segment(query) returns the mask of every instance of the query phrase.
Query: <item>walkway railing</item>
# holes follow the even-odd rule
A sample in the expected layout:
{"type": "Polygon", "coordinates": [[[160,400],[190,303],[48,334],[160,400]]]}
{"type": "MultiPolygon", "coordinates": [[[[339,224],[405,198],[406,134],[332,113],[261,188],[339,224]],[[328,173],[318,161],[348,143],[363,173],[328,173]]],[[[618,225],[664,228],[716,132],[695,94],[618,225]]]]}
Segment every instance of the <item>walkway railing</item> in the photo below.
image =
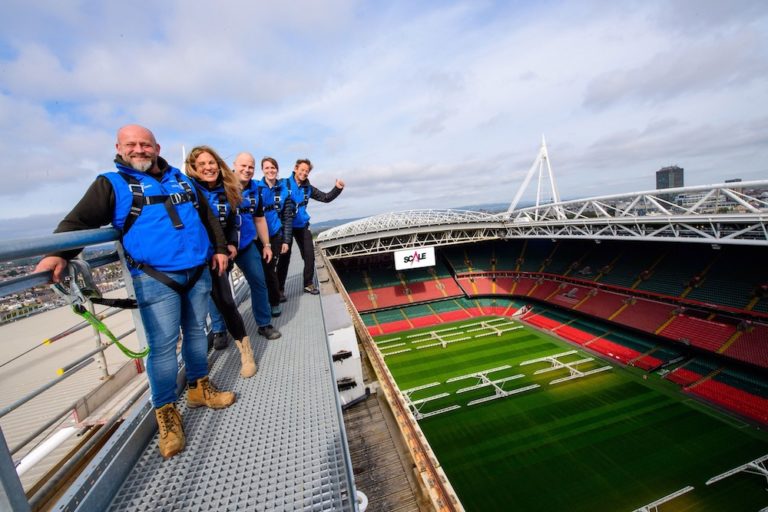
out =
{"type": "MultiPolygon", "coordinates": [[[[36,484],[25,494],[20,476],[54,448],[80,429],[72,427],[60,430],[56,428],[66,422],[83,402],[82,397],[63,407],[55,407],[50,415],[37,422],[21,440],[9,447],[4,433],[0,430],[0,510],[28,510],[39,507],[55,489],[57,483],[66,478],[71,469],[81,464],[91,449],[100,443],[102,439],[147,389],[145,381],[116,414],[100,421],[103,425],[96,429],[89,429],[87,439],[57,470],[47,475],[47,481],[36,484]],[[28,451],[20,461],[12,458],[36,441],[37,448],[28,451]],[[53,437],[54,446],[45,446],[43,439],[53,437]]],[[[144,369],[140,360],[133,364],[128,361],[129,371],[116,382],[115,375],[110,375],[105,352],[114,342],[103,340],[98,330],[93,328],[94,348],[83,355],[60,365],[57,377],[37,387],[0,410],[0,419],[20,409],[33,400],[96,362],[99,366],[100,384],[112,379],[114,388],[123,385],[125,381],[144,369]]],[[[0,247],[0,261],[4,262],[43,255],[51,252],[99,245],[115,241],[119,234],[115,229],[98,229],[1,242],[0,247]]],[[[47,284],[52,276],[50,272],[20,276],[0,282],[0,297],[16,293],[47,284]]],[[[0,362],[0,368],[25,357],[37,349],[49,345],[88,328],[90,323],[83,321],[46,339],[40,343],[6,361],[0,362]]],[[[118,250],[87,260],[91,267],[96,268],[119,261],[118,250]]],[[[134,314],[134,324],[139,327],[115,334],[119,341],[136,332],[141,345],[145,344],[139,316],[134,314]]],[[[97,315],[91,304],[91,312],[101,320],[117,314],[122,310],[111,308],[97,315]]],[[[129,293],[133,292],[128,279],[129,293]]]]}

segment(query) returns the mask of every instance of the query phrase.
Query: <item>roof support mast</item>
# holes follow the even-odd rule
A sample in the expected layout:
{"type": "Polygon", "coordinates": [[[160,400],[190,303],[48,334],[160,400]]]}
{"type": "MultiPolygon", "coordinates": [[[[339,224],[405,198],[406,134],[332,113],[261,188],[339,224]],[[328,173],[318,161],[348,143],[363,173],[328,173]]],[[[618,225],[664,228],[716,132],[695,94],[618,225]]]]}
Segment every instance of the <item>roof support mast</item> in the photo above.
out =
{"type": "Polygon", "coordinates": [[[551,203],[560,203],[560,198],[551,166],[544,136],[542,134],[542,141],[540,149],[522,184],[518,190],[514,198],[507,211],[508,214],[514,211],[535,173],[538,173],[538,178],[536,200],[535,205],[537,209],[543,202],[542,191],[544,179],[548,179],[551,196],[551,203]]]}

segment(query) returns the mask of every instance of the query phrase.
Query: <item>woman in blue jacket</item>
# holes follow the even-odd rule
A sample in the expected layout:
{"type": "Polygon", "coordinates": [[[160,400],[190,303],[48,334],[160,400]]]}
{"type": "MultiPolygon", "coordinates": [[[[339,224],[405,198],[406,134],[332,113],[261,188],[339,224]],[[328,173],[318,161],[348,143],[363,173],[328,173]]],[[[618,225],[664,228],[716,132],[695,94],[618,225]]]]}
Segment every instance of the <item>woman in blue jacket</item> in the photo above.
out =
{"type": "MultiPolygon", "coordinates": [[[[278,180],[279,167],[277,161],[271,157],[264,157],[261,161],[261,169],[264,177],[255,185],[262,203],[269,232],[270,246],[275,257],[269,262],[262,260],[267,283],[270,306],[273,318],[281,315],[280,298],[280,286],[277,271],[277,264],[281,257],[289,258],[289,244],[285,241],[291,239],[292,228],[295,206],[288,190],[285,180],[278,180]]],[[[252,188],[254,182],[250,180],[250,185],[252,188]]],[[[246,186],[243,182],[244,190],[246,190],[246,186]]]]}
{"type": "MultiPolygon", "coordinates": [[[[235,176],[218,154],[211,147],[200,146],[192,149],[186,161],[186,172],[194,179],[196,187],[205,197],[225,232],[230,260],[234,260],[243,271],[249,284],[254,281],[252,288],[252,302],[255,320],[259,326],[258,333],[270,339],[275,339],[281,336],[270,324],[263,273],[254,273],[253,268],[257,267],[261,271],[260,257],[252,246],[255,229],[249,240],[243,240],[240,224],[245,216],[247,223],[254,225],[254,215],[263,214],[260,210],[241,216],[239,211],[243,203],[243,199],[238,181],[235,176]],[[263,315],[265,306],[267,310],[266,321],[263,315]],[[262,290],[258,289],[259,276],[262,290]],[[261,302],[265,303],[259,308],[261,302]]],[[[252,348],[232,293],[228,273],[221,276],[212,275],[212,296],[216,309],[223,315],[227,329],[231,333],[240,352],[242,364],[241,373],[242,377],[251,377],[256,371],[252,348]]]]}

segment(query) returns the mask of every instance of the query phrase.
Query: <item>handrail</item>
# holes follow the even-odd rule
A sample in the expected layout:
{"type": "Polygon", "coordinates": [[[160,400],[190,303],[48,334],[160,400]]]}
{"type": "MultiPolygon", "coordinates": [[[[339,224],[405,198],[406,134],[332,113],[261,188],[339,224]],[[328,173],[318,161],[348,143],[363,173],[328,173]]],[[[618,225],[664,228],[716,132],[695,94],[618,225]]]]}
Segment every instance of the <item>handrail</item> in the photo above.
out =
{"type": "MultiPolygon", "coordinates": [[[[55,252],[70,250],[112,242],[119,239],[119,232],[112,228],[98,229],[56,234],[40,237],[13,240],[0,242],[0,261],[5,261],[38,256],[55,252]]],[[[0,419],[97,360],[106,369],[104,351],[115,342],[102,343],[100,334],[95,330],[97,347],[59,370],[60,375],[0,410],[0,419]]],[[[44,286],[50,282],[51,272],[47,271],[17,277],[0,282],[0,297],[38,286],[44,286]]],[[[13,493],[7,497],[13,502],[19,500],[28,501],[21,490],[21,495],[17,496],[20,481],[14,469],[13,459],[8,460],[0,460],[3,491],[13,493]]],[[[34,428],[35,432],[26,432],[23,441],[9,450],[9,455],[15,454],[48,430],[65,416],[77,402],[44,422],[45,424],[34,428]]],[[[15,360],[27,354],[33,349],[60,339],[88,327],[89,322],[81,322],[59,333],[11,360],[15,360]]],[[[119,261],[119,254],[117,250],[87,259],[92,268],[119,261]]],[[[81,447],[73,458],[63,463],[57,474],[62,475],[62,468],[72,467],[86,455],[81,447]]],[[[118,313],[118,309],[110,309],[96,316],[102,319],[118,313]]],[[[116,339],[123,339],[137,330],[133,328],[119,335],[116,339]]],[[[44,496],[37,491],[28,503],[32,504],[44,496]]],[[[106,435],[110,428],[100,430],[98,437],[106,435]]],[[[107,422],[112,424],[119,419],[120,413],[107,422]]],[[[124,407],[130,407],[138,395],[124,407]]],[[[7,447],[7,443],[4,437],[0,442],[7,447]]],[[[84,447],[94,446],[90,440],[84,447]]],[[[145,381],[141,393],[145,390],[147,385],[145,381]]]]}
{"type": "MultiPolygon", "coordinates": [[[[11,278],[6,280],[0,281],[0,297],[14,293],[37,286],[43,286],[50,283],[51,275],[51,271],[47,271],[11,278]]],[[[119,261],[119,257],[116,251],[94,258],[86,259],[86,262],[93,268],[119,261]]],[[[8,261],[6,260],[0,259],[0,261],[8,261]]]]}
{"type": "Polygon", "coordinates": [[[62,233],[58,233],[46,236],[17,239],[7,241],[0,243],[0,261],[5,261],[29,257],[38,256],[55,252],[66,251],[119,240],[120,232],[113,228],[100,228],[62,233]]]}

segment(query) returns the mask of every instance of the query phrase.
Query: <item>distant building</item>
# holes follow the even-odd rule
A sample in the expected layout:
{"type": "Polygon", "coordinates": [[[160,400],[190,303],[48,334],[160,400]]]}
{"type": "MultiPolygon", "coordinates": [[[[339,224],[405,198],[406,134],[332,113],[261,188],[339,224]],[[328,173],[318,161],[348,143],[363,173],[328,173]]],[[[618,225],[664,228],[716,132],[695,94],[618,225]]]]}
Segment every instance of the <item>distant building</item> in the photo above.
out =
{"type": "Polygon", "coordinates": [[[662,189],[682,187],[684,186],[684,169],[676,165],[662,168],[656,172],[656,189],[662,189]]]}

